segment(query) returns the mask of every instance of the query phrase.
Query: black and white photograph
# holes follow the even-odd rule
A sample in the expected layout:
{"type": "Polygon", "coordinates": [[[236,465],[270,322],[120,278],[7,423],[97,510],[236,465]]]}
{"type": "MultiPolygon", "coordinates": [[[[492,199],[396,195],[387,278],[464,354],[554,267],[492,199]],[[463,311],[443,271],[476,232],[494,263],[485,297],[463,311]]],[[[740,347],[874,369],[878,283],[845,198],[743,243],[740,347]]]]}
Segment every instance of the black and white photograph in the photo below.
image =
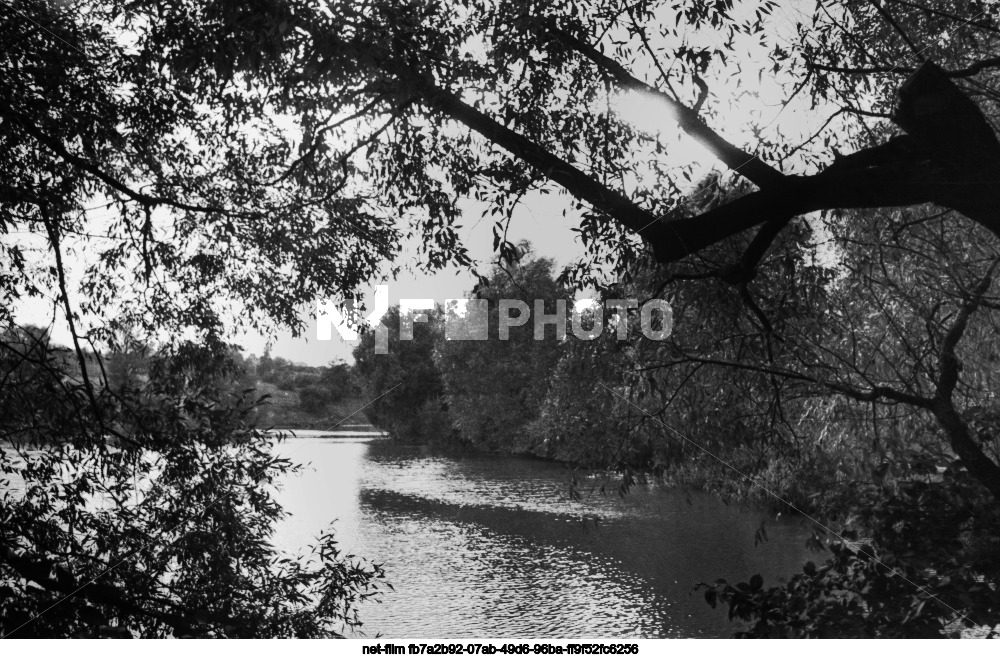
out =
{"type": "Polygon", "coordinates": [[[119,639],[156,639],[211,656],[207,639],[329,639],[300,645],[308,655],[657,655],[814,649],[777,639],[986,640],[1000,633],[1000,0],[0,0],[0,634],[16,656],[73,637],[104,658],[119,639]]]}

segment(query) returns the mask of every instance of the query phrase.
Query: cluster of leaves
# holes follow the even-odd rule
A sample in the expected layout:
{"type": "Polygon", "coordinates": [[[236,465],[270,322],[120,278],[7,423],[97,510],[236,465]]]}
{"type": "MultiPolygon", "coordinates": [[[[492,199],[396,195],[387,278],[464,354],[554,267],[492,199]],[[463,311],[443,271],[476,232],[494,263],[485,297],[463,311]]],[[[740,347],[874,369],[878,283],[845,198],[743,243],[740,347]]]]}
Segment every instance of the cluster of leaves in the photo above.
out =
{"type": "Polygon", "coordinates": [[[656,458],[664,454],[662,437],[656,436],[657,447],[643,441],[644,437],[634,430],[641,413],[630,404],[629,394],[622,384],[627,357],[614,335],[614,328],[610,327],[594,342],[571,341],[560,349],[559,359],[547,379],[547,388],[537,416],[527,428],[533,452],[542,456],[598,468],[617,467],[657,467],[656,458]]]}
{"type": "Polygon", "coordinates": [[[142,385],[86,391],[78,370],[68,367],[66,351],[51,347],[43,333],[7,331],[0,347],[3,365],[0,470],[4,483],[0,498],[0,634],[6,637],[194,636],[215,637],[330,637],[358,626],[355,603],[378,592],[381,569],[342,556],[331,533],[320,536],[309,554],[285,555],[268,542],[276,524],[285,514],[273,498],[274,487],[299,467],[273,454],[276,437],[255,430],[247,421],[261,401],[231,388],[235,371],[228,345],[184,346],[154,354],[142,385]]]}
{"type": "MultiPolygon", "coordinates": [[[[440,112],[442,98],[460,96],[467,113],[485,113],[546,151],[587,172],[594,181],[619,182],[629,196],[660,214],[682,195],[660,158],[669,141],[637,131],[615,114],[608,75],[552,37],[547,27],[592,40],[607,34],[624,64],[651,71],[656,57],[673,57],[673,82],[683,95],[702,94],[703,78],[743,36],[764,42],[770,38],[762,27],[774,4],[704,0],[686,3],[550,2],[357,2],[179,1],[155,8],[113,0],[90,0],[61,9],[43,0],[20,0],[4,7],[5,79],[4,113],[5,222],[38,230],[45,220],[71,241],[95,232],[107,240],[92,260],[84,309],[129,308],[132,322],[154,327],[159,314],[181,318],[200,327],[218,326],[220,308],[204,298],[229,295],[240,301],[247,319],[260,323],[273,316],[298,328],[297,305],[358,288],[396,254],[402,236],[419,237],[427,267],[471,264],[456,230],[465,199],[486,203],[503,237],[514,206],[530,191],[545,186],[543,175],[464,129],[455,131],[455,112],[440,112]],[[673,43],[648,54],[640,42],[673,43]],[[134,284],[136,294],[120,298],[124,283],[134,284]],[[47,221],[37,202],[59,199],[45,209],[47,221]],[[121,273],[142,273],[138,283],[121,273]],[[41,187],[32,172],[45,172],[41,187]]],[[[639,256],[640,244],[615,223],[573,201],[584,217],[579,233],[589,251],[587,264],[627,268],[639,256]]],[[[44,272],[21,272],[23,290],[45,290],[44,272]]],[[[711,100],[702,109],[712,117],[719,109],[711,100]]]]}
{"type": "Polygon", "coordinates": [[[990,629],[1000,623],[1000,590],[996,587],[1000,571],[1000,519],[993,498],[956,462],[939,475],[903,482],[891,490],[871,491],[851,528],[834,538],[817,528],[817,544],[828,546],[832,556],[820,567],[810,562],[784,586],[765,588],[759,574],[746,583],[730,584],[723,580],[704,587],[706,601],[714,607],[719,603],[728,606],[729,618],[752,623],[741,637],[892,637],[903,638],[957,636],[966,628],[984,627],[990,629]]]}
{"type": "MultiPolygon", "coordinates": [[[[111,1],[61,4],[35,0],[19,0],[0,7],[3,84],[0,228],[5,232],[45,236],[54,251],[87,249],[79,310],[100,317],[115,317],[94,334],[108,338],[128,325],[148,335],[174,324],[221,332],[225,304],[238,304],[242,312],[231,315],[255,324],[278,322],[300,329],[299,304],[355,288],[379,272],[397,243],[395,229],[361,198],[357,189],[342,192],[345,173],[339,163],[299,165],[294,136],[280,121],[296,109],[261,90],[299,71],[295,63],[269,59],[256,70],[261,80],[253,83],[225,61],[233,40],[244,40],[242,48],[269,48],[265,33],[282,43],[281,31],[271,22],[289,9],[264,3],[203,6],[203,17],[194,3],[174,3],[153,14],[133,4],[111,1]],[[209,26],[223,26],[219,44],[212,44],[209,26]],[[180,19],[189,9],[199,15],[197,27],[180,19]],[[262,31],[255,40],[246,41],[250,28],[262,31]],[[195,54],[193,40],[205,51],[195,54]]],[[[58,287],[56,268],[39,267],[31,253],[38,244],[17,240],[4,242],[5,297],[39,296],[58,287]]]]}

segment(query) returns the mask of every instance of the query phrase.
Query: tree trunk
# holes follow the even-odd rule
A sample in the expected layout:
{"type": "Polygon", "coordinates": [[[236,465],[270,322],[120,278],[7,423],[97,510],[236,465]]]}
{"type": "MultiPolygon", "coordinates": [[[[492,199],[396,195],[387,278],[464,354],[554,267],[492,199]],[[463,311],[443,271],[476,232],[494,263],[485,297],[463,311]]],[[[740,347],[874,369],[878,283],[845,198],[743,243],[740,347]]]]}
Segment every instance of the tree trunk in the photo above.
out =
{"type": "Polygon", "coordinates": [[[986,487],[997,501],[1000,502],[1000,467],[986,455],[972,437],[968,424],[961,417],[950,402],[938,401],[933,407],[933,413],[947,434],[951,446],[971,475],[986,487]]]}

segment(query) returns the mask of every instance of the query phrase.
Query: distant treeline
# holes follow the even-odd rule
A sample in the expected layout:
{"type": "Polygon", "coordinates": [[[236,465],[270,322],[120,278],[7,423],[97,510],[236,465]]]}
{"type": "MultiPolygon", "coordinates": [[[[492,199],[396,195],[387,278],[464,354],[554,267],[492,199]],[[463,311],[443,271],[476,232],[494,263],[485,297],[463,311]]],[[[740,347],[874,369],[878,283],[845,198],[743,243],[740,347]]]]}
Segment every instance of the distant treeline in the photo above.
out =
{"type": "MultiPolygon", "coordinates": [[[[85,379],[81,362],[85,364],[86,378],[107,404],[139,394],[148,394],[166,379],[180,379],[206,392],[221,403],[244,408],[249,422],[261,428],[320,428],[334,425],[356,412],[362,405],[351,366],[341,362],[318,367],[297,364],[280,357],[245,355],[237,346],[231,345],[219,350],[204,350],[204,354],[188,353],[201,349],[190,345],[177,353],[159,348],[125,335],[111,349],[99,352],[81,347],[79,354],[72,348],[52,343],[48,329],[36,326],[12,327],[3,330],[0,342],[0,371],[8,382],[20,382],[18,387],[6,386],[0,398],[0,414],[7,425],[14,423],[25,407],[23,397],[39,387],[47,389],[61,385],[53,373],[60,373],[65,385],[83,385],[85,379]],[[210,377],[183,364],[189,361],[205,358],[217,361],[210,377]]],[[[352,422],[366,423],[366,418],[359,413],[352,422]]]]}
{"type": "MultiPolygon", "coordinates": [[[[520,244],[518,257],[496,266],[474,291],[475,296],[489,301],[488,340],[448,340],[445,327],[448,310],[439,307],[424,321],[412,322],[412,339],[400,339],[400,309],[394,306],[382,320],[389,332],[389,354],[376,354],[374,334],[365,334],[354,352],[356,374],[370,403],[365,412],[374,424],[404,442],[459,445],[492,452],[526,454],[592,466],[658,467],[669,457],[669,444],[662,450],[633,432],[628,443],[621,440],[632,412],[594,382],[602,369],[608,372],[607,384],[622,383],[618,373],[612,373],[609,358],[594,359],[595,349],[606,349],[612,360],[616,346],[603,337],[594,344],[564,339],[554,324],[545,325],[543,338],[536,340],[533,321],[509,327],[509,335],[502,340],[499,333],[499,299],[520,300],[533,310],[535,300],[542,300],[546,314],[553,314],[558,300],[573,309],[572,292],[553,277],[553,261],[533,256],[527,243],[520,244]]],[[[589,328],[594,317],[584,312],[584,325],[589,328]]]]}
{"type": "Polygon", "coordinates": [[[260,359],[251,355],[247,360],[247,369],[257,378],[256,388],[260,394],[270,396],[268,403],[260,409],[259,425],[279,428],[324,429],[345,421],[352,423],[365,423],[368,419],[362,414],[352,415],[363,405],[360,399],[360,389],[356,382],[350,365],[333,362],[327,366],[315,367],[293,363],[280,357],[272,357],[266,352],[260,359]]]}

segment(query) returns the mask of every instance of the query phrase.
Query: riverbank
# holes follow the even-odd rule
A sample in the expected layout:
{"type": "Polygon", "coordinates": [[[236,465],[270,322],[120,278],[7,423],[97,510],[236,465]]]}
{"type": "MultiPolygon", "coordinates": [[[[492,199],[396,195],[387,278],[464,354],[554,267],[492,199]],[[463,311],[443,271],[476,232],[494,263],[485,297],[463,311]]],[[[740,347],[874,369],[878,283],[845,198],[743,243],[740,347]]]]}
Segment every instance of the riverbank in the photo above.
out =
{"type": "Polygon", "coordinates": [[[260,396],[268,396],[257,410],[256,425],[261,428],[292,427],[302,429],[321,430],[334,428],[345,422],[358,423],[367,423],[368,420],[361,411],[367,402],[360,396],[349,396],[311,411],[304,409],[299,391],[282,390],[271,384],[259,382],[256,393],[260,396]]]}
{"type": "MultiPolygon", "coordinates": [[[[561,466],[574,473],[581,473],[606,477],[602,485],[605,493],[627,495],[633,485],[651,483],[685,492],[694,492],[714,495],[726,504],[753,504],[777,513],[796,515],[813,511],[815,498],[795,480],[795,475],[778,465],[770,465],[766,480],[748,480],[733,468],[707,455],[707,459],[691,458],[686,462],[661,464],[653,466],[636,466],[627,464],[597,465],[593,459],[582,460],[570,458],[572,451],[541,450],[537,441],[526,441],[507,450],[488,449],[460,439],[454,433],[444,440],[427,440],[413,441],[393,433],[392,429],[383,429],[388,439],[401,445],[415,445],[426,446],[436,450],[487,456],[524,458],[561,466]],[[759,486],[758,482],[767,482],[766,487],[759,486]]],[[[754,472],[750,467],[739,468],[743,472],[754,472]]]]}

